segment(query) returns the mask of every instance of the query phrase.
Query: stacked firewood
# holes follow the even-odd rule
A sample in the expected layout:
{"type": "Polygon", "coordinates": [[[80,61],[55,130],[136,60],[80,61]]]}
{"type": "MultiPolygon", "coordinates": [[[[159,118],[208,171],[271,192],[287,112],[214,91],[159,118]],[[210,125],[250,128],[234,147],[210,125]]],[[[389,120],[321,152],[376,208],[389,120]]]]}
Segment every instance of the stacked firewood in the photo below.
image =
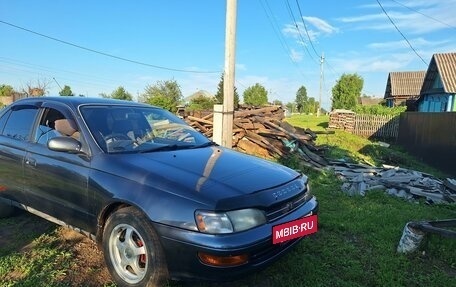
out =
{"type": "MultiPolygon", "coordinates": [[[[284,110],[279,106],[269,106],[261,108],[254,108],[244,107],[234,112],[233,125],[233,148],[247,153],[256,155],[265,158],[286,158],[292,153],[298,155],[303,165],[314,168],[319,169],[327,165],[327,161],[319,155],[321,150],[315,145],[316,134],[309,129],[303,129],[294,127],[284,121],[284,110]]],[[[213,136],[213,114],[209,114],[201,118],[193,116],[186,116],[185,119],[189,124],[210,138],[213,136]]]]}
{"type": "Polygon", "coordinates": [[[355,115],[356,115],[353,111],[340,109],[335,109],[337,110],[334,110],[330,113],[329,128],[336,129],[341,129],[349,131],[353,131],[355,127],[355,115]]]}

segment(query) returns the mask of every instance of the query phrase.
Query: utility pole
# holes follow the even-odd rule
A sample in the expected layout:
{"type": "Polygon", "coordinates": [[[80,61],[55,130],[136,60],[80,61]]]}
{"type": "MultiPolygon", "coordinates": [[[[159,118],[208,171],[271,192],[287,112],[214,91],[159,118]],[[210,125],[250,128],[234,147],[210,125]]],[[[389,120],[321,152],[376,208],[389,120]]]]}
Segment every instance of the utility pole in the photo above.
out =
{"type": "Polygon", "coordinates": [[[224,92],[222,119],[222,146],[230,148],[232,147],[232,132],[234,112],[234,93],[235,71],[236,22],[237,10],[237,0],[227,0],[226,23],[225,50],[224,84],[223,90],[224,92]]]}
{"type": "Polygon", "coordinates": [[[54,76],[53,79],[57,84],[62,91],[63,89],[62,88],[55,78],[54,76]]]}
{"type": "Polygon", "coordinates": [[[320,83],[319,96],[319,100],[317,112],[317,117],[319,117],[321,112],[322,96],[322,91],[323,75],[323,71],[324,55],[322,51],[322,54],[320,58],[320,83]]]}

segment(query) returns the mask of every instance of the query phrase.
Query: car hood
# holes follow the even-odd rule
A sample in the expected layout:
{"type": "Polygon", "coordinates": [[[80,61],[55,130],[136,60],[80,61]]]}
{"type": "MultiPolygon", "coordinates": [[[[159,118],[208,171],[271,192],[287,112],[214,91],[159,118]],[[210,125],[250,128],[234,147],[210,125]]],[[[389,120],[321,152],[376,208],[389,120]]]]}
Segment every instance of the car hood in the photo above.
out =
{"type": "Polygon", "coordinates": [[[279,186],[291,181],[300,175],[297,172],[284,166],[255,157],[217,146],[186,150],[165,151],[135,154],[127,154],[117,155],[116,166],[122,170],[112,171],[118,174],[122,174],[126,177],[157,189],[187,197],[193,200],[217,202],[221,199],[240,196],[279,186]]]}

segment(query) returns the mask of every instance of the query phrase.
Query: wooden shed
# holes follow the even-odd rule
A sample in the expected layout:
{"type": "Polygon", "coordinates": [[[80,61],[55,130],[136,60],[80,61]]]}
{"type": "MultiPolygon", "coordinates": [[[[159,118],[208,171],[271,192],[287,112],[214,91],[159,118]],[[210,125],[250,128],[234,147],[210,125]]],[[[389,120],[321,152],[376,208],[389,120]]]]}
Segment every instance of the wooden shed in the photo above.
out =
{"type": "Polygon", "coordinates": [[[389,72],[384,98],[387,106],[392,107],[403,105],[409,100],[416,101],[419,97],[426,71],[407,71],[403,72],[389,72]]]}

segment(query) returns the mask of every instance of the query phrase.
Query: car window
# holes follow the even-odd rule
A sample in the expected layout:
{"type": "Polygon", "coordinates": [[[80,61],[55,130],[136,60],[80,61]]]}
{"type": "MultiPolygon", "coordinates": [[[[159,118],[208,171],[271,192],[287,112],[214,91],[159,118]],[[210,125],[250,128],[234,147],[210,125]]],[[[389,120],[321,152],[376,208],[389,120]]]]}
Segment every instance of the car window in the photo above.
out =
{"type": "Polygon", "coordinates": [[[100,105],[98,106],[87,106],[81,107],[81,113],[94,138],[98,144],[104,151],[109,153],[126,152],[149,152],[168,149],[196,148],[210,141],[191,127],[182,120],[169,112],[162,109],[149,107],[125,106],[104,106],[100,105]]]}
{"type": "Polygon", "coordinates": [[[2,133],[5,136],[20,140],[26,141],[30,140],[30,133],[38,111],[38,108],[33,106],[22,106],[24,107],[19,106],[14,109],[11,113],[5,125],[4,129],[2,133]]]}
{"type": "Polygon", "coordinates": [[[79,129],[76,124],[74,120],[69,118],[65,117],[63,113],[56,109],[52,108],[46,108],[43,113],[38,126],[35,133],[35,141],[40,144],[46,145],[49,140],[55,137],[60,136],[67,136],[72,137],[78,140],[80,136],[79,129]]]}
{"type": "Polygon", "coordinates": [[[0,134],[1,134],[3,130],[10,113],[10,110],[6,111],[5,113],[1,114],[0,119],[0,134]]]}

